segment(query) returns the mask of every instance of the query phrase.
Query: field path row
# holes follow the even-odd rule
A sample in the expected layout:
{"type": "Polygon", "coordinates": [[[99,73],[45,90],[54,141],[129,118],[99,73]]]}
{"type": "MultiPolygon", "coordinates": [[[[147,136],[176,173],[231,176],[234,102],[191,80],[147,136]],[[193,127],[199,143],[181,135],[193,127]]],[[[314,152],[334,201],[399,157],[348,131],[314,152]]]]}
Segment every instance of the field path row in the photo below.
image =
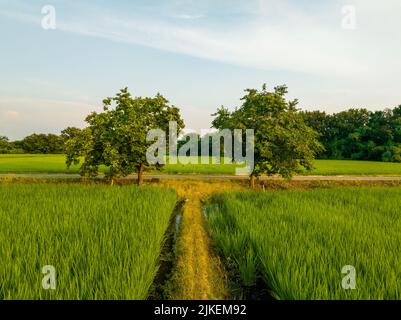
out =
{"type": "Polygon", "coordinates": [[[236,189],[238,190],[242,187],[225,182],[215,183],[209,183],[201,181],[193,181],[184,183],[175,181],[165,181],[163,185],[176,189],[180,197],[186,199],[183,209],[183,214],[179,233],[176,245],[176,264],[174,268],[171,283],[173,289],[170,299],[187,300],[217,300],[230,298],[226,273],[220,259],[213,249],[212,242],[208,233],[202,209],[202,202],[206,200],[212,193],[236,189]]]}
{"type": "MultiPolygon", "coordinates": [[[[212,180],[249,180],[248,176],[224,175],[193,174],[148,174],[144,176],[145,180],[159,179],[160,180],[212,180]]],[[[298,181],[401,181],[401,176],[348,176],[344,175],[342,176],[294,176],[291,180],[298,181]]],[[[20,173],[16,174],[8,173],[0,173],[0,177],[7,178],[21,178],[44,179],[77,179],[82,177],[78,174],[50,173],[49,174],[41,173],[20,173]]],[[[271,177],[264,176],[260,177],[260,181],[277,180],[284,180],[280,177],[271,177]]],[[[136,179],[136,176],[130,176],[125,179],[136,179]]],[[[102,175],[98,176],[102,178],[102,175]]]]}

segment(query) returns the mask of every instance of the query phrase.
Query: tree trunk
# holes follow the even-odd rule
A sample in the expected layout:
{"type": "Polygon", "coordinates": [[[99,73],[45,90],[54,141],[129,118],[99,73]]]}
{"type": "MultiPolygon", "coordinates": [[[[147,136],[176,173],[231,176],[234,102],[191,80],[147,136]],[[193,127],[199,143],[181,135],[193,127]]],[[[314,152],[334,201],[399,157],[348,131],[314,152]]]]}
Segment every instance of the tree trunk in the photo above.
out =
{"type": "Polygon", "coordinates": [[[250,178],[250,188],[254,189],[255,187],[255,183],[256,177],[253,175],[251,175],[250,178]]]}
{"type": "Polygon", "coordinates": [[[138,177],[137,181],[138,185],[142,185],[144,180],[143,176],[144,170],[144,166],[145,165],[141,164],[138,171],[138,177]]]}
{"type": "Polygon", "coordinates": [[[114,186],[115,181],[113,180],[115,180],[114,171],[112,167],[111,166],[110,173],[108,176],[106,174],[106,178],[111,180],[110,181],[111,186],[114,186]]]}

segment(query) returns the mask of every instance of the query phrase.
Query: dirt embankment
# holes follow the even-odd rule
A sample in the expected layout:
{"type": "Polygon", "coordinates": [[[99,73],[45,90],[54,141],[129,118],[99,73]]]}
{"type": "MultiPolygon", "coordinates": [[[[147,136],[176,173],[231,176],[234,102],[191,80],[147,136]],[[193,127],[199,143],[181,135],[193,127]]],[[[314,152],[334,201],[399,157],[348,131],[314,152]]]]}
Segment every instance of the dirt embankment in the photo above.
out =
{"type": "Polygon", "coordinates": [[[227,182],[211,183],[199,181],[193,181],[184,183],[175,181],[167,181],[162,184],[176,189],[180,196],[186,199],[183,209],[182,219],[181,223],[180,230],[176,244],[176,262],[171,281],[171,288],[173,288],[170,294],[171,299],[197,300],[212,299],[226,299],[230,297],[228,286],[228,278],[225,272],[222,262],[213,249],[211,240],[207,230],[202,209],[202,202],[208,198],[212,193],[231,190],[239,190],[244,187],[240,185],[227,182]]]}

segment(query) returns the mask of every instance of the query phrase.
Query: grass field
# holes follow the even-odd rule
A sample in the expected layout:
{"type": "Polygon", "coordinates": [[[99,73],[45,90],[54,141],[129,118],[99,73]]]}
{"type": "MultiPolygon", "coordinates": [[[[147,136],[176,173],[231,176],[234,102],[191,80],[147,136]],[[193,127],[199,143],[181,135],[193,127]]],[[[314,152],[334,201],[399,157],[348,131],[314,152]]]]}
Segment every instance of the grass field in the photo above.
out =
{"type": "Polygon", "coordinates": [[[376,175],[399,176],[401,175],[401,163],[376,162],[366,161],[340,160],[315,160],[315,169],[310,172],[304,174],[321,175],[376,175]]]}
{"type": "MultiPolygon", "coordinates": [[[[75,166],[68,170],[65,165],[65,157],[62,155],[0,155],[0,173],[79,173],[79,168],[75,166]]],[[[397,176],[401,175],[401,163],[395,163],[374,162],[362,161],[333,160],[315,160],[315,167],[317,168],[310,172],[306,172],[303,174],[320,175],[378,175],[397,176]]],[[[234,174],[236,165],[232,164],[224,164],[220,165],[216,164],[204,165],[188,164],[186,165],[180,164],[174,165],[166,165],[162,172],[172,174],[234,174]]],[[[103,167],[100,171],[104,172],[108,169],[103,167]]]]}
{"type": "Polygon", "coordinates": [[[401,244],[401,189],[338,188],[308,191],[256,192],[228,193],[215,197],[207,211],[207,217],[213,238],[220,252],[233,267],[241,280],[243,286],[254,286],[259,277],[269,285],[274,297],[281,299],[401,299],[401,258],[399,251],[401,244]],[[356,289],[347,291],[342,288],[342,268],[347,265],[355,266],[356,272],[356,289]]]}
{"type": "Polygon", "coordinates": [[[170,189],[152,188],[92,186],[74,185],[30,185],[14,184],[12,185],[0,185],[0,300],[7,299],[146,299],[158,269],[158,261],[165,235],[177,198],[176,192],[170,189]],[[42,266],[51,265],[56,268],[57,280],[57,290],[43,290],[42,285],[42,266]]]}
{"type": "MultiPolygon", "coordinates": [[[[0,173],[79,173],[79,166],[73,166],[69,169],[66,168],[64,155],[30,155],[26,154],[16,155],[0,155],[0,173]]],[[[166,165],[163,169],[162,173],[177,174],[191,174],[195,173],[202,174],[234,174],[235,172],[236,165],[232,164],[211,164],[207,165],[185,164],[175,164],[173,165],[166,165]]],[[[100,167],[100,172],[107,172],[107,167],[100,167]]],[[[159,173],[159,171],[154,171],[159,173]]]]}

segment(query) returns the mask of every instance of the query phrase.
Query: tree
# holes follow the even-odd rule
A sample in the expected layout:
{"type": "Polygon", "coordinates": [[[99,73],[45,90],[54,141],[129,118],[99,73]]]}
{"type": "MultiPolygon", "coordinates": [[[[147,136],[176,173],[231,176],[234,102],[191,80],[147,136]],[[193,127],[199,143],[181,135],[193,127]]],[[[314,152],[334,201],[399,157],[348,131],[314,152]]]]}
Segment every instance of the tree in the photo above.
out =
{"type": "Polygon", "coordinates": [[[81,129],[74,127],[67,127],[67,128],[61,131],[61,137],[65,143],[67,141],[70,139],[72,139],[78,137],[81,133],[81,129]]]}
{"type": "Polygon", "coordinates": [[[67,128],[61,131],[61,138],[63,142],[63,151],[68,154],[68,150],[69,146],[67,144],[68,141],[74,139],[79,139],[80,135],[82,134],[82,130],[78,128],[74,127],[67,127],[67,128]]]}
{"type": "Polygon", "coordinates": [[[0,136],[0,154],[5,154],[9,153],[11,148],[10,145],[9,140],[8,138],[4,136],[0,136]]]}
{"type": "Polygon", "coordinates": [[[184,129],[184,124],[181,118],[179,109],[171,105],[162,95],[158,94],[154,97],[139,97],[133,98],[125,87],[113,98],[109,97],[104,100],[104,111],[100,113],[94,112],[87,116],[86,122],[90,125],[79,132],[75,131],[78,135],[68,139],[65,145],[67,156],[67,166],[80,163],[82,156],[83,160],[81,168],[81,175],[92,178],[98,174],[100,164],[109,167],[109,172],[107,176],[113,184],[115,178],[124,177],[136,172],[138,176],[138,184],[142,184],[144,171],[151,167],[159,168],[162,164],[158,163],[153,166],[148,163],[146,155],[148,149],[152,142],[147,141],[147,134],[152,129],[160,129],[167,134],[170,121],[176,121],[178,130],[184,129]]]}
{"type": "Polygon", "coordinates": [[[265,84],[261,91],[254,89],[246,89],[246,94],[242,99],[243,103],[239,108],[232,112],[223,106],[214,114],[215,118],[212,123],[214,128],[221,130],[225,128],[232,129],[254,129],[255,138],[254,145],[254,159],[255,165],[250,177],[250,185],[254,186],[255,178],[263,174],[273,175],[278,174],[289,179],[295,172],[299,172],[301,168],[311,169],[313,160],[316,154],[322,150],[322,146],[317,140],[318,134],[304,123],[303,119],[296,108],[298,100],[288,101],[284,98],[287,92],[287,86],[277,86],[272,93],[268,91],[265,84]]]}
{"type": "Polygon", "coordinates": [[[310,127],[316,131],[319,135],[319,140],[324,147],[321,151],[317,156],[324,158],[327,158],[330,153],[331,156],[332,150],[329,148],[331,147],[330,143],[336,135],[337,131],[332,117],[325,112],[319,111],[302,111],[300,113],[306,125],[310,127]]]}
{"type": "Polygon", "coordinates": [[[23,149],[25,153],[40,154],[57,154],[63,152],[63,143],[62,138],[54,134],[33,134],[26,137],[20,142],[17,144],[23,149]]]}

